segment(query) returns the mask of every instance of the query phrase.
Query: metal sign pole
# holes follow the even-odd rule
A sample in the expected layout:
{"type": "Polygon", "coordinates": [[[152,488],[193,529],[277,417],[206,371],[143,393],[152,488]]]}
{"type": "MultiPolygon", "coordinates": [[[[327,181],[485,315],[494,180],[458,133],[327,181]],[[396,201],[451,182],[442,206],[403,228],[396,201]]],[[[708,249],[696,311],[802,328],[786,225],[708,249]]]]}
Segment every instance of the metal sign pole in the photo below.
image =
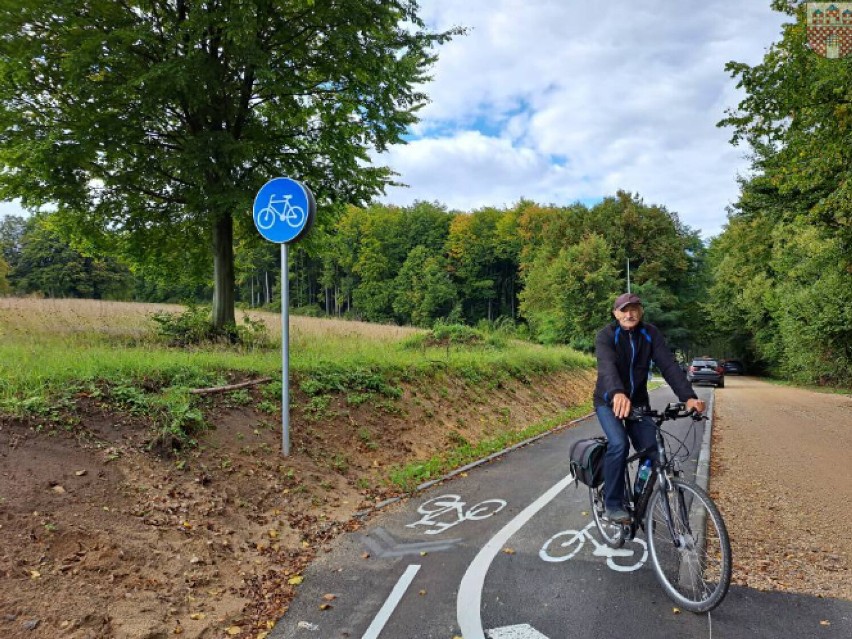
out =
{"type": "Polygon", "coordinates": [[[289,289],[288,266],[288,243],[281,243],[281,297],[282,337],[282,451],[284,456],[289,456],[290,452],[289,423],[289,289]]]}
{"type": "Polygon", "coordinates": [[[255,226],[264,239],[281,244],[281,290],[282,378],[282,454],[289,457],[290,451],[289,374],[289,289],[288,266],[288,243],[296,240],[310,230],[316,215],[316,202],[313,195],[307,186],[290,178],[278,177],[268,181],[260,189],[254,199],[252,214],[255,226]]]}

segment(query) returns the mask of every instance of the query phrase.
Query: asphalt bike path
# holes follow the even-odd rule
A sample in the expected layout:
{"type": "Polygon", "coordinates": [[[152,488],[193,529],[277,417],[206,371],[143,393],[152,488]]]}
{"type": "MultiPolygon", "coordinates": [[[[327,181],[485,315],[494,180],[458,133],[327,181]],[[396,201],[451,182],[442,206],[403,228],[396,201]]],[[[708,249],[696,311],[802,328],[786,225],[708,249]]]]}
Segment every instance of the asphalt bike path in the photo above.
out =
{"type": "MultiPolygon", "coordinates": [[[[545,437],[388,507],[360,530],[337,539],[330,553],[320,555],[304,574],[304,580],[288,612],[270,633],[269,638],[452,639],[564,639],[724,637],[734,638],[849,637],[852,626],[852,603],[732,587],[721,606],[707,616],[677,611],[655,579],[642,534],[619,550],[609,549],[600,539],[591,516],[586,486],[574,485],[568,469],[568,452],[573,441],[601,434],[594,416],[545,437]],[[818,620],[830,617],[844,621],[822,628],[818,620]]],[[[696,474],[706,425],[686,419],[667,423],[665,429],[686,442],[691,458],[682,466],[690,479],[696,474]]],[[[674,397],[666,386],[652,393],[652,408],[663,408],[674,397]]],[[[709,401],[712,390],[699,387],[698,394],[709,401]]]]}

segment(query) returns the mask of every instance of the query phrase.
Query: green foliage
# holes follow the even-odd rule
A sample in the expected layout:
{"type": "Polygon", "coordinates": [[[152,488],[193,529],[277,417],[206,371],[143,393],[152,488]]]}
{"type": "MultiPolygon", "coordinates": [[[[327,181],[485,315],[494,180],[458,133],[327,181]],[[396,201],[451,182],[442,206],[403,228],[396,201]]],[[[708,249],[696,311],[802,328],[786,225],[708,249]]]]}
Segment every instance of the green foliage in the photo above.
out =
{"type": "Polygon", "coordinates": [[[348,369],[331,367],[314,370],[300,382],[300,389],[310,396],[316,396],[334,392],[354,394],[359,393],[377,393],[390,397],[397,398],[402,395],[402,389],[386,376],[382,371],[365,368],[358,368],[348,369]]]}
{"type": "Polygon", "coordinates": [[[712,244],[709,257],[715,268],[709,306],[720,330],[747,355],[776,375],[803,382],[852,387],[852,336],[848,330],[852,266],[852,120],[849,89],[852,84],[852,59],[827,60],[808,49],[804,10],[776,1],[774,7],[798,18],[785,27],[782,39],[770,48],[761,63],[754,66],[732,62],[727,67],[747,95],[721,124],[734,127],[732,142],[749,144],[753,152],[753,177],[742,182],[742,192],[723,235],[712,244]]]}
{"type": "Polygon", "coordinates": [[[14,259],[14,266],[9,273],[9,281],[17,292],[25,294],[39,293],[48,297],[69,297],[103,299],[126,299],[130,296],[131,284],[131,275],[128,269],[112,258],[97,258],[85,255],[73,248],[54,228],[55,214],[35,216],[27,222],[17,244],[11,252],[14,259]]]}
{"type": "Polygon", "coordinates": [[[544,252],[533,262],[527,272],[527,286],[521,294],[520,310],[528,319],[534,335],[544,343],[568,343],[582,350],[591,350],[596,330],[605,323],[611,303],[619,288],[608,245],[602,237],[592,235],[562,249],[551,259],[544,252]]]}
{"type": "MultiPolygon", "coordinates": [[[[612,299],[626,288],[626,266],[629,257],[633,285],[652,285],[661,319],[684,307],[693,306],[703,293],[703,252],[698,235],[680,222],[677,215],[659,206],[647,205],[637,196],[619,191],[615,197],[606,198],[590,210],[579,203],[563,209],[539,207],[525,202],[519,220],[519,232],[524,240],[520,264],[524,287],[519,296],[521,314],[528,320],[531,336],[545,344],[566,343],[583,350],[591,350],[596,331],[609,320],[612,299]]],[[[688,339],[698,332],[703,320],[697,312],[681,316],[682,339],[688,339]]],[[[648,321],[655,322],[658,316],[648,312],[648,321]]]]}
{"type": "Polygon", "coordinates": [[[483,342],[483,336],[480,330],[461,324],[454,324],[450,323],[436,322],[429,334],[429,341],[435,344],[474,345],[483,342]]]}
{"type": "Polygon", "coordinates": [[[7,296],[11,294],[12,290],[11,286],[8,280],[8,276],[10,271],[10,267],[4,258],[0,254],[0,296],[7,296]]]}
{"type": "Polygon", "coordinates": [[[211,320],[211,312],[209,307],[190,305],[185,311],[173,313],[164,311],[154,313],[150,316],[155,325],[157,338],[171,346],[181,347],[212,343],[235,342],[247,348],[267,348],[271,346],[271,338],[265,324],[261,321],[244,316],[241,325],[227,326],[223,329],[218,329],[211,320]]]}
{"type": "Polygon", "coordinates": [[[446,315],[455,303],[455,289],[450,279],[449,274],[438,258],[431,256],[425,246],[418,245],[408,255],[394,281],[395,297],[392,304],[394,310],[405,322],[417,326],[428,327],[438,318],[446,315]]]}
{"type": "Polygon", "coordinates": [[[514,297],[518,275],[518,256],[520,245],[516,224],[517,216],[516,211],[503,211],[487,208],[469,214],[457,215],[453,219],[446,245],[450,271],[460,293],[465,319],[473,323],[480,318],[492,319],[499,314],[514,314],[514,297]]]}
{"type": "Polygon", "coordinates": [[[157,336],[171,346],[185,346],[195,344],[200,344],[214,341],[217,337],[217,333],[211,319],[210,307],[191,305],[184,311],[175,313],[164,311],[152,313],[151,318],[156,325],[157,336]]]}
{"type": "Polygon", "coordinates": [[[160,425],[155,437],[151,443],[153,447],[159,447],[166,450],[179,450],[188,446],[196,446],[195,435],[205,426],[203,415],[200,410],[192,405],[192,397],[185,387],[173,386],[165,389],[160,395],[153,398],[151,403],[153,408],[159,413],[158,420],[160,425]]]}

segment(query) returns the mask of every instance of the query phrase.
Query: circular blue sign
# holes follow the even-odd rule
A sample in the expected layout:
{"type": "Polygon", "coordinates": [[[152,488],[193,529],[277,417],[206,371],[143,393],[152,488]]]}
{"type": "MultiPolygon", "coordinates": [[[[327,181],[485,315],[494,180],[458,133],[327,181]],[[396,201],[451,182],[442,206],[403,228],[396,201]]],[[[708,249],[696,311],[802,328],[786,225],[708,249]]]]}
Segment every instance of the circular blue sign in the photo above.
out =
{"type": "Polygon", "coordinates": [[[281,177],[270,180],[259,190],[254,201],[253,217],[256,228],[265,239],[279,244],[292,242],[305,233],[312,225],[316,210],[316,204],[312,193],[305,185],[290,178],[281,177]]]}

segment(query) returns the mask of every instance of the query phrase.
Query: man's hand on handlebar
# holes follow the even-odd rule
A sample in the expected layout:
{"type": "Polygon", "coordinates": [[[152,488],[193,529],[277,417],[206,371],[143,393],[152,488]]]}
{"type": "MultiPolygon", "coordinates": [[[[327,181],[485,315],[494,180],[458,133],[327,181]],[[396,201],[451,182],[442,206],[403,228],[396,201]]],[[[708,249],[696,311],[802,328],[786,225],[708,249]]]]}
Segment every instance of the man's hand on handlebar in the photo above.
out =
{"type": "Polygon", "coordinates": [[[703,400],[690,398],[686,403],[686,407],[687,411],[695,411],[696,413],[703,414],[705,410],[706,404],[703,400]]]}
{"type": "Polygon", "coordinates": [[[631,400],[623,393],[618,393],[613,397],[612,406],[613,411],[617,419],[625,419],[630,415],[631,407],[631,400]]]}

